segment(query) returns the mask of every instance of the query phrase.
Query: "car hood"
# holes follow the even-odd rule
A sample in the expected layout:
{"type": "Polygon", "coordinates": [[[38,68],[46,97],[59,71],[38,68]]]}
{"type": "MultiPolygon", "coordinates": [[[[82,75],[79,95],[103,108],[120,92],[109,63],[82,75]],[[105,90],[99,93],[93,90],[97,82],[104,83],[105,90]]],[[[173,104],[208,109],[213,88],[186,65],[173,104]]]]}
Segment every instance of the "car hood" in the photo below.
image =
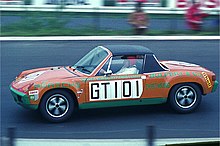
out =
{"type": "Polygon", "coordinates": [[[179,61],[160,61],[161,65],[162,64],[171,70],[177,70],[192,71],[196,71],[205,72],[210,71],[204,68],[199,65],[191,63],[179,61]]]}
{"type": "Polygon", "coordinates": [[[77,76],[79,76],[78,75],[72,72],[67,68],[69,67],[46,67],[48,68],[43,68],[28,70],[24,71],[18,76],[17,76],[15,81],[13,82],[13,86],[17,88],[20,88],[28,84],[29,84],[41,81],[48,81],[54,79],[54,80],[57,79],[73,78],[77,76]]]}

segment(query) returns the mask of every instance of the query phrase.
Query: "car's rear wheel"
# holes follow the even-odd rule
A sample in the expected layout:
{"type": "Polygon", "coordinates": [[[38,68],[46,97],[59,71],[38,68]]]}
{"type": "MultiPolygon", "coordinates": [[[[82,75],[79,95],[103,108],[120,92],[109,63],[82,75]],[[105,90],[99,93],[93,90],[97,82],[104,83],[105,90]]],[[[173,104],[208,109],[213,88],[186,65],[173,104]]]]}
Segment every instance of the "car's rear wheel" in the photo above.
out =
{"type": "Polygon", "coordinates": [[[40,111],[43,117],[47,120],[53,122],[61,122],[67,120],[72,115],[74,108],[74,100],[71,95],[67,92],[63,90],[52,90],[44,95],[42,100],[40,104],[40,111]]]}
{"type": "Polygon", "coordinates": [[[169,103],[172,108],[176,111],[180,113],[188,113],[194,111],[200,105],[202,97],[200,88],[195,84],[191,83],[185,83],[183,84],[179,84],[174,86],[171,90],[169,97],[169,103]]]}

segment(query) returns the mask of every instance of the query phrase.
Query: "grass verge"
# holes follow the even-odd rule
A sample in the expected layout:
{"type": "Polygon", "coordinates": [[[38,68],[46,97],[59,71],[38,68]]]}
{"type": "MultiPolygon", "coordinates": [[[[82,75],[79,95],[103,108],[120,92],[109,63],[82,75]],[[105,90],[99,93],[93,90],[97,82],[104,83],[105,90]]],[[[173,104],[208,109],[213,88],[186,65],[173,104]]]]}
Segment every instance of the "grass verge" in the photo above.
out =
{"type": "MultiPolygon", "coordinates": [[[[79,13],[71,13],[51,12],[47,13],[43,12],[17,12],[19,13],[11,12],[5,12],[1,15],[4,16],[18,16],[22,18],[15,23],[12,23],[6,26],[1,26],[1,36],[86,36],[97,35],[102,36],[107,35],[111,36],[120,35],[133,35],[133,34],[132,30],[108,30],[95,28],[92,24],[88,24],[88,26],[84,27],[80,27],[80,29],[76,29],[67,27],[66,26],[73,16],[74,17],[86,17],[91,18],[93,14],[79,13]]],[[[219,31],[216,27],[211,29],[200,32],[195,32],[187,30],[182,31],[168,30],[164,31],[150,30],[143,35],[147,35],[153,36],[160,35],[219,35],[219,31]]],[[[122,17],[126,18],[125,14],[120,14],[117,16],[113,15],[109,15],[105,16],[104,15],[100,17],[122,17]]],[[[164,19],[170,19],[174,17],[169,15],[164,19]]]]}
{"type": "MultiPolygon", "coordinates": [[[[25,27],[22,28],[18,26],[8,26],[6,27],[2,27],[1,36],[106,36],[106,35],[110,36],[114,36],[121,35],[119,36],[133,35],[132,30],[97,30],[94,28],[76,29],[72,29],[63,27],[57,28],[47,27],[41,28],[29,29],[28,26],[25,30],[25,27]]],[[[206,36],[219,35],[218,31],[214,32],[215,31],[204,31],[200,32],[188,31],[155,31],[151,30],[147,32],[143,35],[156,36],[164,36],[162,35],[169,36],[185,36],[183,35],[206,36]]]]}

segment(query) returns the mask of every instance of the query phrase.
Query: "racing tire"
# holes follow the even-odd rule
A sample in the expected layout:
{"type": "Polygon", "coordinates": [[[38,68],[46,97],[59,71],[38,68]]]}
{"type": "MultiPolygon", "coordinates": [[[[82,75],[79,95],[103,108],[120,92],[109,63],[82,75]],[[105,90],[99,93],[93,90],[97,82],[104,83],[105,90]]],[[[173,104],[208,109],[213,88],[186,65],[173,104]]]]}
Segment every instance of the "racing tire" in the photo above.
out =
{"type": "Polygon", "coordinates": [[[74,110],[74,100],[72,96],[67,92],[63,90],[57,89],[58,90],[53,90],[49,92],[44,95],[40,104],[40,111],[43,117],[47,120],[51,122],[62,122],[70,118],[74,110]]]}
{"type": "Polygon", "coordinates": [[[174,86],[171,90],[170,94],[169,95],[169,103],[172,108],[173,109],[179,113],[188,113],[192,112],[197,109],[200,104],[202,99],[202,94],[200,89],[196,84],[190,83],[184,83],[182,84],[178,84],[174,86]]]}

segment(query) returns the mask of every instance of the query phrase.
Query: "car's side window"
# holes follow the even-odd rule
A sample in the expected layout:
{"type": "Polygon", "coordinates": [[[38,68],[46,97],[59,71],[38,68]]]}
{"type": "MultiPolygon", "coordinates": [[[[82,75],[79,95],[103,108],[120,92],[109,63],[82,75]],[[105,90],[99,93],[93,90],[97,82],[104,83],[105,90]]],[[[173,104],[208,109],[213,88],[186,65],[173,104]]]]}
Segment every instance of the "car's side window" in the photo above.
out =
{"type": "Polygon", "coordinates": [[[169,69],[165,66],[164,66],[161,64],[159,62],[155,56],[156,55],[151,54],[150,55],[146,55],[145,64],[145,65],[143,69],[144,74],[145,73],[158,72],[166,70],[167,70],[169,69]]]}
{"type": "Polygon", "coordinates": [[[140,55],[125,55],[123,56],[114,56],[111,60],[107,61],[107,62],[100,71],[99,75],[103,74],[104,71],[111,70],[114,75],[118,75],[133,74],[138,74],[142,73],[142,68],[143,64],[144,56],[140,55]]]}

